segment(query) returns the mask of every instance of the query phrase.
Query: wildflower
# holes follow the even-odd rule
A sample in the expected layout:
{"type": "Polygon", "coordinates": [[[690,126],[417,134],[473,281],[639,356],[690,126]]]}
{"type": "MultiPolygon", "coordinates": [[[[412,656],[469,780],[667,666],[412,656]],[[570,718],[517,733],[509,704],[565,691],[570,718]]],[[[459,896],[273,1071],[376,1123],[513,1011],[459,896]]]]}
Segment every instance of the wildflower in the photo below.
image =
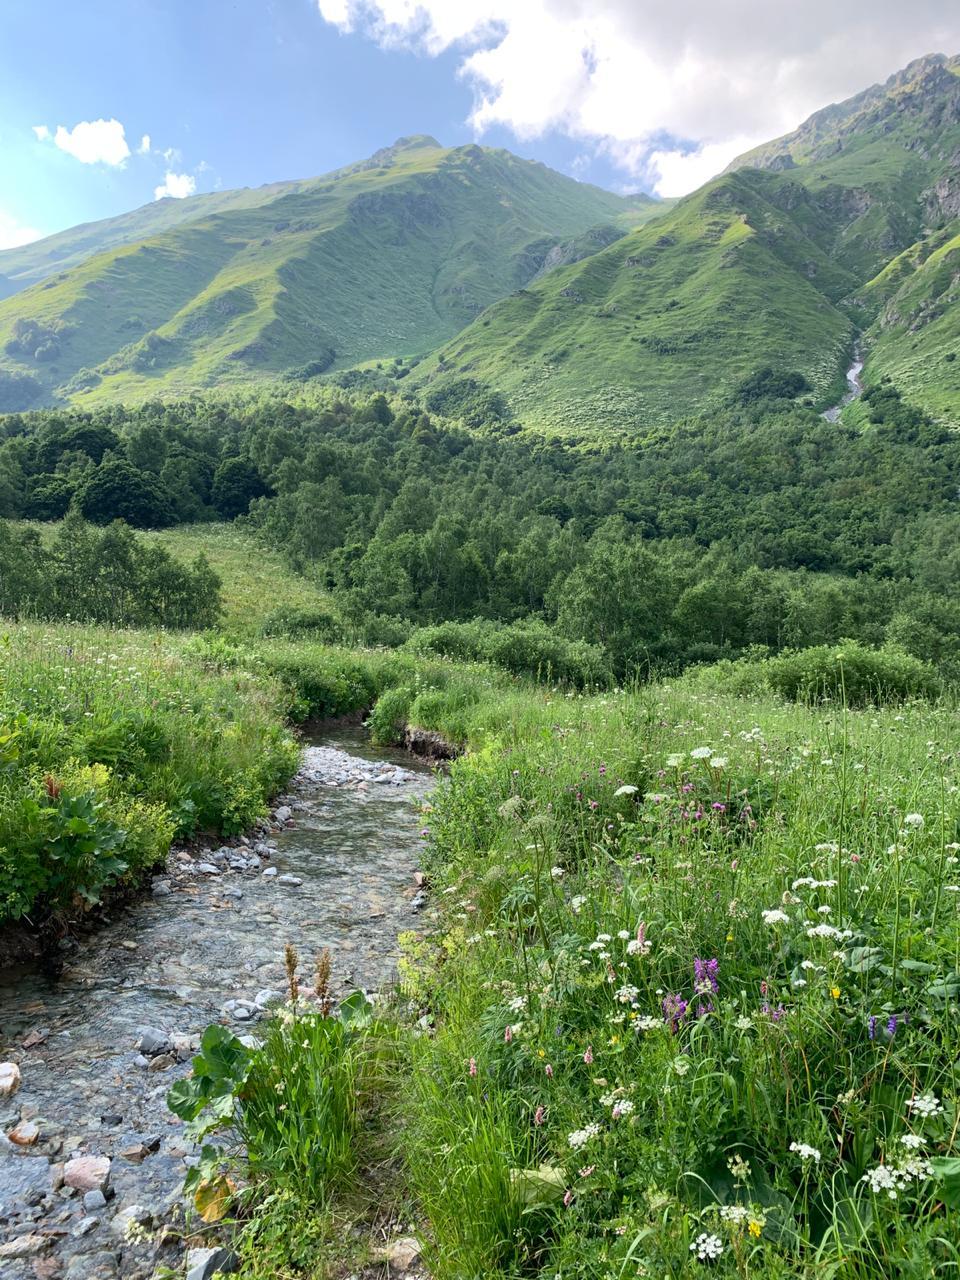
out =
{"type": "Polygon", "coordinates": [[[703,746],[692,749],[690,752],[690,757],[695,760],[708,759],[712,756],[712,749],[706,746],[703,746]]]}
{"type": "Polygon", "coordinates": [[[525,1010],[527,1003],[527,997],[522,995],[514,998],[509,1002],[509,1009],[514,1012],[521,1012],[525,1010]]]}
{"type": "Polygon", "coordinates": [[[789,1150],[798,1154],[803,1162],[811,1160],[818,1164],[822,1160],[821,1152],[817,1149],[805,1143],[791,1142],[789,1150]]]}
{"type": "Polygon", "coordinates": [[[862,1179],[876,1195],[884,1191],[889,1199],[897,1199],[900,1192],[908,1188],[912,1181],[918,1182],[930,1176],[932,1172],[932,1168],[928,1161],[913,1155],[909,1155],[896,1162],[879,1165],[863,1175],[862,1179]]]}
{"type": "Polygon", "coordinates": [[[578,1176],[581,1178],[589,1177],[595,1170],[596,1166],[593,1165],[581,1167],[578,1171],[578,1176]]]}
{"type": "Polygon", "coordinates": [[[628,955],[639,955],[646,956],[650,951],[653,945],[646,939],[645,932],[645,922],[641,921],[637,926],[636,937],[628,942],[626,950],[628,955]]]}
{"type": "Polygon", "coordinates": [[[943,1108],[940,1102],[934,1094],[928,1093],[920,1096],[915,1096],[909,1100],[906,1105],[909,1112],[922,1117],[934,1116],[943,1113],[943,1108]]]}
{"type": "Polygon", "coordinates": [[[594,1057],[592,1052],[592,1048],[589,1044],[583,1055],[583,1062],[587,1065],[592,1064],[594,1057]]]}
{"type": "Polygon", "coordinates": [[[676,753],[668,756],[666,760],[666,768],[677,768],[683,763],[684,757],[682,754],[676,753]]]}
{"type": "Polygon", "coordinates": [[[771,926],[782,923],[789,923],[789,916],[782,909],[772,909],[762,910],[761,913],[764,924],[771,926]]]}
{"type": "Polygon", "coordinates": [[[868,1019],[868,1037],[872,1042],[876,1037],[876,1028],[878,1019],[877,1019],[876,1015],[871,1015],[868,1019]]]}
{"type": "Polygon", "coordinates": [[[738,1225],[746,1221],[749,1212],[746,1207],[734,1204],[732,1205],[723,1205],[720,1209],[720,1218],[724,1221],[738,1225]]]}
{"type": "Polygon", "coordinates": [[[615,790],[614,795],[615,797],[628,796],[636,794],[638,789],[635,785],[625,784],[615,790]]]}
{"type": "Polygon", "coordinates": [[[682,1078],[689,1072],[691,1066],[690,1059],[685,1056],[681,1056],[673,1060],[672,1066],[674,1071],[682,1078]]]}
{"type": "Polygon", "coordinates": [[[560,879],[565,875],[563,867],[555,866],[551,867],[551,876],[558,881],[560,879]]]}
{"type": "Polygon", "coordinates": [[[469,1073],[470,1077],[477,1077],[477,1065],[475,1057],[471,1057],[469,1061],[469,1073]]]}
{"type": "Polygon", "coordinates": [[[752,1026],[752,1021],[750,1017],[745,1015],[742,1015],[737,1018],[735,1025],[739,1030],[744,1031],[750,1029],[752,1026]]]}
{"type": "Polygon", "coordinates": [[[710,768],[720,770],[726,768],[728,763],[728,758],[723,756],[712,756],[709,762],[710,768]]]}
{"type": "Polygon", "coordinates": [[[534,1124],[538,1127],[542,1126],[544,1122],[545,1112],[545,1108],[541,1105],[536,1108],[534,1116],[534,1124]]]}
{"type": "Polygon", "coordinates": [[[925,822],[923,815],[919,813],[909,813],[904,816],[903,823],[904,828],[911,831],[918,831],[923,829],[925,822]]]}
{"type": "Polygon", "coordinates": [[[587,900],[585,896],[581,895],[577,895],[570,900],[570,905],[575,914],[579,914],[587,900]]]}
{"type": "Polygon", "coordinates": [[[889,1016],[886,1027],[888,1035],[892,1038],[895,1036],[898,1026],[898,1019],[896,1014],[889,1016]]]}
{"type": "Polygon", "coordinates": [[[611,1112],[613,1119],[618,1119],[633,1112],[635,1108],[634,1103],[628,1099],[620,1099],[614,1105],[611,1112]]]}
{"type": "Polygon", "coordinates": [[[565,1193],[563,1200],[564,1207],[569,1207],[573,1200],[573,1194],[572,1190],[568,1189],[565,1193]]]}
{"type": "Polygon", "coordinates": [[[745,1182],[749,1179],[751,1171],[749,1162],[742,1157],[738,1152],[733,1156],[728,1158],[726,1163],[731,1174],[736,1182],[745,1182]]]}
{"type": "Polygon", "coordinates": [[[840,996],[841,992],[839,987],[835,985],[830,987],[830,995],[834,1000],[838,1000],[840,996]]]}
{"type": "Polygon", "coordinates": [[[762,1214],[757,1216],[752,1217],[748,1223],[748,1231],[755,1239],[759,1239],[765,1224],[765,1219],[762,1214]]]}
{"type": "Polygon", "coordinates": [[[665,997],[661,1003],[665,1021],[669,1023],[672,1030],[675,1034],[687,1013],[688,1003],[678,994],[672,994],[665,997]]]}
{"type": "Polygon", "coordinates": [[[690,1246],[690,1251],[695,1253],[698,1260],[702,1262],[711,1261],[720,1257],[723,1252],[723,1244],[719,1237],[711,1233],[701,1233],[690,1246]]]}
{"type": "Polygon", "coordinates": [[[924,1144],[924,1140],[921,1135],[907,1133],[900,1136],[900,1143],[904,1146],[912,1150],[919,1150],[924,1144]]]}
{"type": "Polygon", "coordinates": [[[623,929],[618,931],[617,935],[618,939],[624,941],[628,940],[631,936],[629,930],[623,929]]]}
{"type": "Polygon", "coordinates": [[[618,989],[614,994],[615,999],[622,1004],[631,1004],[636,1000],[640,990],[635,986],[627,984],[618,989]]]}
{"type": "Polygon", "coordinates": [[[512,1028],[509,1024],[505,1027],[504,1034],[504,1042],[508,1044],[512,1042],[513,1034],[512,1028]]]}
{"type": "Polygon", "coordinates": [[[716,993],[719,989],[717,979],[719,964],[718,959],[714,958],[705,961],[698,956],[694,960],[694,977],[695,987],[698,993],[716,993]]]}
{"type": "Polygon", "coordinates": [[[551,1064],[547,1063],[545,1066],[545,1073],[546,1077],[552,1079],[554,1075],[554,1071],[551,1064]]]}
{"type": "Polygon", "coordinates": [[[661,1026],[661,1020],[653,1016],[646,1015],[636,1018],[633,1025],[635,1031],[646,1031],[655,1029],[661,1026]]]}
{"type": "Polygon", "coordinates": [[[567,1139],[569,1147],[574,1150],[578,1150],[583,1147],[600,1133],[600,1126],[596,1123],[590,1123],[580,1130],[576,1130],[570,1133],[567,1139]]]}

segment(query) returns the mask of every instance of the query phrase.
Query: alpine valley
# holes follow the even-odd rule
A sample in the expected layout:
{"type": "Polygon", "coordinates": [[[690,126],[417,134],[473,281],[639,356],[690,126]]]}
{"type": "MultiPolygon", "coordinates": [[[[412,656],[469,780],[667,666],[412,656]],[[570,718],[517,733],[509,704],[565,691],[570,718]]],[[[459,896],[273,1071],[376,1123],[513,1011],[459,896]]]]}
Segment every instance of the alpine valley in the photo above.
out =
{"type": "Polygon", "coordinates": [[[502,416],[559,435],[629,435],[717,405],[738,381],[763,364],[801,372],[817,405],[839,398],[855,343],[863,344],[868,382],[889,374],[923,409],[949,414],[960,387],[960,371],[951,359],[960,331],[956,302],[960,221],[960,58],[922,58],[880,85],[814,115],[793,133],[739,158],[725,173],[678,203],[612,195],[501,151],[471,145],[447,150],[427,136],[405,138],[358,164],[319,178],[151,204],[128,215],[66,232],[0,255],[0,403],[7,411],[67,401],[81,406],[180,396],[210,387],[315,376],[384,361],[416,389],[463,398],[463,390],[499,393],[502,416]]]}

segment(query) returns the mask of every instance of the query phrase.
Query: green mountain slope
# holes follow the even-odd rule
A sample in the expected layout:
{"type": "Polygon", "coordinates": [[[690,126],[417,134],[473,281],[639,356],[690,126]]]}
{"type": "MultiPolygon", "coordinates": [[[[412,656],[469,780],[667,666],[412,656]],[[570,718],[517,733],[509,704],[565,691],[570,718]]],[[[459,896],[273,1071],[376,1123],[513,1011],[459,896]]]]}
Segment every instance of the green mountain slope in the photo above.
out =
{"type": "Polygon", "coordinates": [[[594,188],[502,151],[470,146],[446,150],[429,137],[401,140],[360,164],[320,178],[253,193],[232,193],[232,199],[137,243],[114,246],[0,302],[0,408],[65,398],[84,403],[185,393],[211,384],[271,378],[306,365],[313,372],[403,353],[419,353],[444,342],[490,304],[534,277],[552,252],[577,254],[578,237],[599,224],[621,231],[661,211],[649,197],[625,198],[594,188]]]}
{"type": "Polygon", "coordinates": [[[867,332],[867,355],[864,376],[869,383],[889,375],[903,392],[940,420],[960,427],[960,219],[928,236],[892,261],[863,291],[865,304],[877,310],[876,320],[867,332]]]}
{"type": "Polygon", "coordinates": [[[816,114],[797,133],[739,159],[727,173],[677,204],[653,225],[640,228],[584,262],[554,272],[493,307],[420,367],[416,378],[438,391],[468,377],[505,393],[510,411],[523,423],[565,434],[631,432],[671,421],[723,399],[741,377],[763,365],[801,371],[822,403],[843,389],[843,366],[857,335],[874,321],[877,306],[864,287],[899,252],[960,213],[960,60],[932,56],[843,105],[816,114]]]}

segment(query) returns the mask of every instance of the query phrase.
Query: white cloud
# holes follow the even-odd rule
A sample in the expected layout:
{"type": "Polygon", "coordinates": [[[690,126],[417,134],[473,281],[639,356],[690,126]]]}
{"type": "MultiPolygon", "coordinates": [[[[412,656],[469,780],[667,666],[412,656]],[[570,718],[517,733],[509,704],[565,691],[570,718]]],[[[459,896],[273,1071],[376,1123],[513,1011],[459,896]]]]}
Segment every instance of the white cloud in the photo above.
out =
{"type": "Polygon", "coordinates": [[[599,146],[630,173],[652,179],[658,191],[673,195],[700,184],[746,147],[789,131],[816,109],[854,94],[924,53],[960,51],[960,7],[937,0],[846,0],[807,0],[802,6],[759,0],[688,0],[682,5],[665,5],[659,0],[360,0],[316,0],[321,16],[343,30],[360,30],[385,47],[406,46],[434,56],[453,47],[461,52],[460,73],[475,90],[471,122],[480,136],[493,125],[507,126],[519,139],[537,137],[554,128],[599,146]]]}
{"type": "Polygon", "coordinates": [[[32,227],[20,223],[12,216],[0,210],[0,251],[21,246],[42,238],[44,233],[32,227]]]}
{"type": "Polygon", "coordinates": [[[155,188],[155,199],[159,200],[168,197],[178,199],[186,198],[196,192],[196,180],[191,174],[178,174],[167,170],[163,184],[155,188]]]}
{"type": "Polygon", "coordinates": [[[149,134],[144,134],[141,139],[137,152],[138,154],[143,155],[149,154],[151,149],[151,138],[149,134]]]}
{"type": "MultiPolygon", "coordinates": [[[[107,120],[100,119],[95,121],[81,121],[71,131],[62,125],[58,126],[52,140],[58,148],[86,164],[102,163],[112,166],[122,166],[131,153],[127,144],[123,125],[115,119],[107,120]]],[[[51,135],[46,125],[32,127],[38,139],[42,141],[49,140],[51,135]]]]}

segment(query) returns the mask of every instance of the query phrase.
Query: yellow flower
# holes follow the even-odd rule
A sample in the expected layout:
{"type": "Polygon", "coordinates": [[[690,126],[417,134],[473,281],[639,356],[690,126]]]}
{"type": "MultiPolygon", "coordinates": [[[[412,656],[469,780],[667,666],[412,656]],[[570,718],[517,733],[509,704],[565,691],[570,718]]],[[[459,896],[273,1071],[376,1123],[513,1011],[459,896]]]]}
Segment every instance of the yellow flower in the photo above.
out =
{"type": "Polygon", "coordinates": [[[726,936],[726,941],[728,942],[732,942],[734,941],[734,937],[732,933],[728,933],[726,936]]]}
{"type": "Polygon", "coordinates": [[[619,1043],[620,1037],[616,1035],[610,1037],[609,1042],[610,1045],[615,1045],[619,1043]]]}
{"type": "Polygon", "coordinates": [[[542,1059],[546,1056],[544,1049],[541,1048],[537,1050],[537,1056],[542,1059]]]}
{"type": "Polygon", "coordinates": [[[749,1222],[748,1227],[749,1233],[755,1238],[759,1238],[762,1230],[762,1224],[752,1218],[749,1222]]]}
{"type": "Polygon", "coordinates": [[[834,1000],[839,999],[841,993],[839,986],[832,986],[830,989],[830,993],[834,1000]]]}

